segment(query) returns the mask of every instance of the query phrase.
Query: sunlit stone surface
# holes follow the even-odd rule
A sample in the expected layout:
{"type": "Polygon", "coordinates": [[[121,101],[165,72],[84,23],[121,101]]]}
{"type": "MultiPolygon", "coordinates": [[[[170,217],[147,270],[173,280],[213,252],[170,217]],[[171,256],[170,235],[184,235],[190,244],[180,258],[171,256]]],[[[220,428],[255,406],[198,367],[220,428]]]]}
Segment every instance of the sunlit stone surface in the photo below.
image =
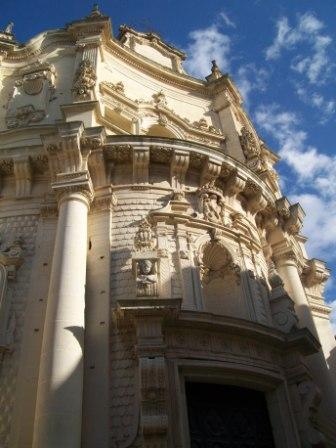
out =
{"type": "Polygon", "coordinates": [[[227,446],[336,447],[336,346],[329,320],[330,309],[323,300],[323,287],[330,273],[322,261],[307,257],[301,232],[305,213],[299,204],[292,204],[282,195],[274,166],[279,157],[259,138],[242,105],[240,94],[228,75],[222,75],[214,60],[205,81],[192,78],[183,71],[184,53],[166,43],[156,34],[138,32],[125,26],[113,37],[111,21],[95,7],[87,17],[36,36],[23,46],[16,43],[12,23],[0,34],[0,355],[0,444],[2,448],[100,448],[153,447],[227,446]],[[233,406],[218,398],[228,394],[233,406]]]}

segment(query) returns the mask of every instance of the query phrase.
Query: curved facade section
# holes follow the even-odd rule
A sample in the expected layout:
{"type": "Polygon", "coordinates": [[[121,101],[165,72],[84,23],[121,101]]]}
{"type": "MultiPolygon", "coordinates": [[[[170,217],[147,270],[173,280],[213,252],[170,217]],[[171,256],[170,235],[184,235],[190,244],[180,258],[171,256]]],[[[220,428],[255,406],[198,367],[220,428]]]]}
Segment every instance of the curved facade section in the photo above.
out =
{"type": "Polygon", "coordinates": [[[300,232],[305,214],[299,204],[292,204],[282,195],[274,165],[279,159],[258,136],[242,105],[241,96],[227,74],[223,76],[214,62],[205,82],[188,76],[183,69],[184,53],[162,41],[159,36],[122,27],[118,38],[113,37],[111,21],[95,7],[90,15],[63,28],[42,33],[24,45],[17,45],[11,27],[0,33],[0,171],[1,176],[0,223],[2,246],[0,252],[0,445],[6,448],[97,447],[101,448],[209,446],[209,442],[225,446],[250,442],[253,446],[298,447],[333,447],[336,443],[335,341],[329,322],[330,309],[323,300],[323,288],[330,272],[322,261],[308,258],[300,232]]]}

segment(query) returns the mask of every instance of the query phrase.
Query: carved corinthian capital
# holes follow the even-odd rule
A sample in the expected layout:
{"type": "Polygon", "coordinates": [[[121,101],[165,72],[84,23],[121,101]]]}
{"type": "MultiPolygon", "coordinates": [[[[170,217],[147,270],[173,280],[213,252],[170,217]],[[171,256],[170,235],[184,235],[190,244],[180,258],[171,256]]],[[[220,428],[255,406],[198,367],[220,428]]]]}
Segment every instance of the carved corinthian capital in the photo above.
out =
{"type": "Polygon", "coordinates": [[[83,123],[78,121],[63,123],[59,125],[57,133],[43,136],[42,138],[45,150],[49,160],[49,166],[53,180],[58,173],[67,173],[81,171],[87,168],[87,153],[82,154],[80,139],[83,133],[84,129],[83,123]]]}

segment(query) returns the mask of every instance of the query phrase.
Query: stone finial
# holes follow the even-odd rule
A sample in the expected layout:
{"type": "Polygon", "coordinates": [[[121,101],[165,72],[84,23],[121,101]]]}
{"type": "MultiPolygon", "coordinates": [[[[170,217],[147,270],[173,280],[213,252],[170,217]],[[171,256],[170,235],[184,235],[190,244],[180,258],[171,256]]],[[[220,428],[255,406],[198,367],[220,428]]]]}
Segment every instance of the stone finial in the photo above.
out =
{"type": "Polygon", "coordinates": [[[101,17],[102,15],[102,14],[99,9],[99,7],[97,3],[94,3],[90,14],[90,17],[101,17]]]}
{"type": "Polygon", "coordinates": [[[216,60],[212,60],[212,63],[211,74],[206,77],[206,80],[209,82],[216,80],[222,77],[223,75],[217,64],[216,60]]]}
{"type": "Polygon", "coordinates": [[[4,32],[7,34],[13,34],[13,30],[14,24],[13,22],[9,22],[7,26],[5,27],[4,32]]]}

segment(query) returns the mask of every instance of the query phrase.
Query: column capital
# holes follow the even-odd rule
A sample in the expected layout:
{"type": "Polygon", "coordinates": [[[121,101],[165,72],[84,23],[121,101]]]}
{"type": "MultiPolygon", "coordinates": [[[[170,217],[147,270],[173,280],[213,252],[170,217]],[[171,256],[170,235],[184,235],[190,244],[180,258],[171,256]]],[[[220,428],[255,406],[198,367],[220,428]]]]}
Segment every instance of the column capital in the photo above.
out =
{"type": "Polygon", "coordinates": [[[55,193],[58,200],[59,205],[66,200],[72,199],[76,197],[84,201],[87,205],[89,207],[94,197],[94,192],[91,179],[88,171],[78,171],[80,172],[68,173],[63,173],[57,174],[56,181],[52,184],[52,188],[55,193]]]}
{"type": "Polygon", "coordinates": [[[293,248],[289,246],[284,242],[281,242],[276,244],[272,245],[272,249],[273,259],[276,263],[277,264],[282,264],[293,265],[297,267],[299,269],[301,266],[300,259],[293,248]]]}

